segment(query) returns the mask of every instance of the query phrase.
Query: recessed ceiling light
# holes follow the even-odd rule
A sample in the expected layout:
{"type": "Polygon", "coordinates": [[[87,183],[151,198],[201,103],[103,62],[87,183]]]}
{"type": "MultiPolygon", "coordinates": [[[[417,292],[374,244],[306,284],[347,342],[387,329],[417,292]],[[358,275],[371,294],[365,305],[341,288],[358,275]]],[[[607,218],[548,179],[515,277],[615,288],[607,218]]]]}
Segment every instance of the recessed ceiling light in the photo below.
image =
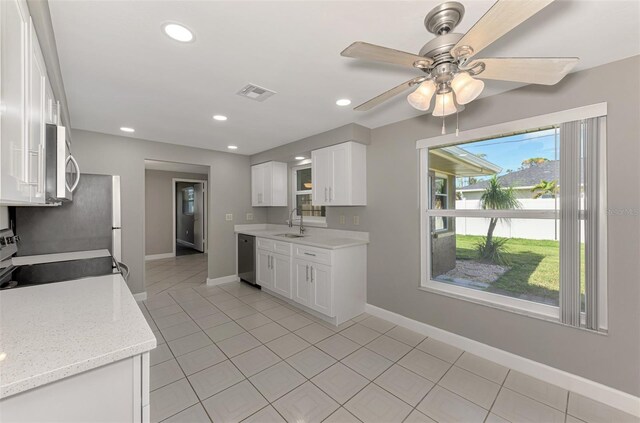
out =
{"type": "Polygon", "coordinates": [[[166,23],[161,27],[166,35],[175,40],[181,42],[189,42],[193,41],[194,37],[193,33],[189,29],[184,26],[180,24],[174,23],[166,23]]]}
{"type": "Polygon", "coordinates": [[[124,132],[131,133],[135,132],[135,129],[128,127],[120,127],[120,130],[124,132]]]}
{"type": "Polygon", "coordinates": [[[238,148],[238,147],[234,145],[228,145],[227,148],[233,150],[239,149],[238,148]]]}
{"type": "Polygon", "coordinates": [[[351,104],[351,100],[347,99],[340,99],[336,101],[336,104],[339,106],[347,106],[351,104]]]}
{"type": "Polygon", "coordinates": [[[303,156],[297,156],[296,155],[295,160],[303,160],[306,158],[303,156]]]}
{"type": "Polygon", "coordinates": [[[226,121],[227,119],[227,117],[223,115],[214,115],[213,118],[214,120],[221,121],[226,121]]]}

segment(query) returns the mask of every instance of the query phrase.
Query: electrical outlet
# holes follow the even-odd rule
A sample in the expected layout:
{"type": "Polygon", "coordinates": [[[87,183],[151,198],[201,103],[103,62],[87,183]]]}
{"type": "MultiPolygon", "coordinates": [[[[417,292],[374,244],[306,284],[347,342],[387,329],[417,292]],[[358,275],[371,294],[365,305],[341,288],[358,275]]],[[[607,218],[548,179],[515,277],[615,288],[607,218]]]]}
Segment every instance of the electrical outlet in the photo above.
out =
{"type": "Polygon", "coordinates": [[[343,225],[346,224],[346,219],[345,215],[340,215],[339,223],[343,225]]]}
{"type": "Polygon", "coordinates": [[[359,215],[354,215],[353,218],[353,225],[357,225],[356,226],[360,224],[360,222],[359,215]]]}
{"type": "Polygon", "coordinates": [[[251,221],[255,218],[254,217],[253,213],[246,213],[246,219],[247,221],[251,221]]]}
{"type": "Polygon", "coordinates": [[[225,220],[228,221],[232,221],[233,219],[233,214],[226,214],[225,216],[225,220]]]}

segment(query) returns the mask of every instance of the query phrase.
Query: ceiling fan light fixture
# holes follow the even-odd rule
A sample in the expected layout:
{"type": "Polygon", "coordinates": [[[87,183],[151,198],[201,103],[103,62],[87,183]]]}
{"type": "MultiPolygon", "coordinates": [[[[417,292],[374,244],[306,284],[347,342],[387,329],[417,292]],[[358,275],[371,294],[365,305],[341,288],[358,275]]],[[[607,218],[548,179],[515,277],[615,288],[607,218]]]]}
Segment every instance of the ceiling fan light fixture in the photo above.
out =
{"type": "Polygon", "coordinates": [[[454,91],[456,95],[456,99],[459,104],[468,104],[479,96],[482,92],[484,88],[484,82],[474,78],[467,72],[458,72],[451,82],[451,87],[454,91]]]}
{"type": "Polygon", "coordinates": [[[415,91],[407,96],[407,100],[411,106],[418,110],[425,111],[429,109],[431,102],[433,96],[436,90],[436,86],[432,80],[428,80],[421,83],[415,91]]]}
{"type": "Polygon", "coordinates": [[[453,96],[453,92],[449,91],[449,92],[441,94],[437,94],[436,97],[434,108],[432,115],[437,117],[446,116],[453,114],[457,111],[457,108],[453,96]]]}

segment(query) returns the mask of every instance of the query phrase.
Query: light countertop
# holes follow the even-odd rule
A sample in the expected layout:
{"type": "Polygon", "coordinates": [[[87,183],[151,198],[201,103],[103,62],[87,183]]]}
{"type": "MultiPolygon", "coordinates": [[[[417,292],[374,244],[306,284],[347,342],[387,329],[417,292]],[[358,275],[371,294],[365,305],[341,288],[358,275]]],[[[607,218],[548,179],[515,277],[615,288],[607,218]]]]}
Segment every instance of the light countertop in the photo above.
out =
{"type": "Polygon", "coordinates": [[[0,291],[0,398],[4,398],[39,386],[151,350],[156,347],[156,339],[121,275],[109,275],[0,291]]]}
{"type": "Polygon", "coordinates": [[[258,237],[271,239],[280,241],[326,249],[339,249],[369,244],[367,239],[350,238],[326,229],[326,235],[322,229],[306,234],[300,238],[290,238],[279,236],[277,234],[290,233],[298,234],[297,226],[296,228],[284,230],[282,229],[273,230],[269,229],[238,229],[234,232],[258,237]]]}

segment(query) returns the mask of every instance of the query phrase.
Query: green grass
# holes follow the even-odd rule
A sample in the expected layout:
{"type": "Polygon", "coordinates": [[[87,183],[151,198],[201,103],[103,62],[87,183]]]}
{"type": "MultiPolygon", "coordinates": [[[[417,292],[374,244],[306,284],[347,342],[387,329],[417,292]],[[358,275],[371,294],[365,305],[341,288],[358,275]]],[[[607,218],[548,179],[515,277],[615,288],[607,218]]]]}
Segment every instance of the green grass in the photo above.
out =
{"type": "MultiPolygon", "coordinates": [[[[512,238],[505,243],[505,256],[508,261],[509,270],[487,288],[486,291],[501,293],[517,297],[522,294],[545,298],[545,302],[557,304],[559,299],[559,241],[512,238]]],[[[482,240],[483,236],[456,235],[456,259],[461,260],[474,260],[478,259],[477,244],[482,240]]],[[[581,244],[581,294],[585,293],[584,280],[584,244],[581,244]]]]}
{"type": "MultiPolygon", "coordinates": [[[[559,296],[559,241],[554,241],[511,238],[505,244],[505,255],[510,269],[506,272],[486,290],[492,292],[504,293],[516,296],[523,294],[545,298],[548,302],[557,303],[559,296]]],[[[457,260],[473,260],[477,259],[476,245],[481,241],[482,236],[456,235],[457,251],[457,260]]]]}

